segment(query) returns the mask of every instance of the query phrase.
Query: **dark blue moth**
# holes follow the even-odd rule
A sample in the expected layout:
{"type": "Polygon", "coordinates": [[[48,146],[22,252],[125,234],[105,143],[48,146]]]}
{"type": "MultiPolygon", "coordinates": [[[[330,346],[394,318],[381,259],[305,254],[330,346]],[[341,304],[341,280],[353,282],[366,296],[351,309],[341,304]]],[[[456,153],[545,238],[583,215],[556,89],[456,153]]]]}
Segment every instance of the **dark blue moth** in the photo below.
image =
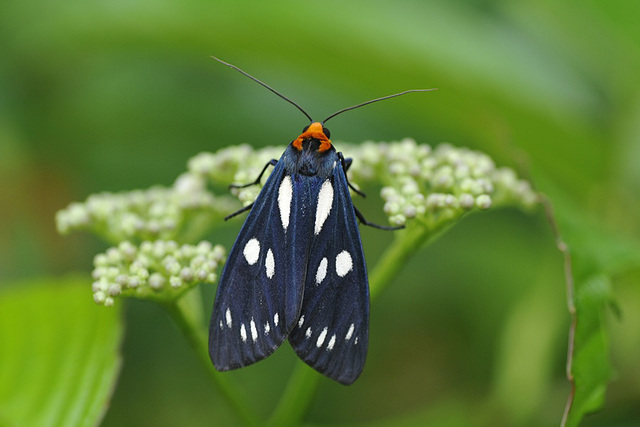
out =
{"type": "Polygon", "coordinates": [[[370,103],[418,90],[407,91],[340,110],[321,122],[314,122],[300,106],[231,64],[218,60],[248,76],[300,109],[312,121],[296,139],[289,144],[279,160],[270,162],[275,167],[254,203],[232,248],[221,276],[212,312],[209,333],[209,354],[217,370],[224,371],[249,365],[269,356],[288,338],[291,345],[301,359],[319,372],[343,384],[352,384],[362,372],[368,348],[369,294],[366,265],[358,228],[358,220],[368,224],[352,204],[346,172],[350,163],[331,144],[329,131],[322,124],[339,113],[370,103]]]}

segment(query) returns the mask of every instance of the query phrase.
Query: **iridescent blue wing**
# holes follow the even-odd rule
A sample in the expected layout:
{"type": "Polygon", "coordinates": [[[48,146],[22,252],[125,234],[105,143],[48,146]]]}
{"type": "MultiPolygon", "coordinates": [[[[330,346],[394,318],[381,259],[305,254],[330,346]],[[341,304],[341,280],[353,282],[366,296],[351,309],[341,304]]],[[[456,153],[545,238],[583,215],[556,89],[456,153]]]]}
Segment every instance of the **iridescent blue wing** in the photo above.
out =
{"type": "Polygon", "coordinates": [[[294,212],[298,212],[301,199],[294,195],[294,186],[290,175],[286,174],[283,157],[276,165],[255,202],[231,250],[221,276],[214,304],[209,331],[209,353],[216,369],[223,371],[242,367],[256,362],[267,357],[277,349],[297,321],[301,305],[306,261],[306,257],[298,257],[299,251],[306,252],[310,237],[301,236],[294,220],[294,212]]]}
{"type": "Polygon", "coordinates": [[[312,367],[327,376],[343,384],[352,384],[363,370],[368,346],[369,294],[365,260],[356,217],[343,167],[338,159],[329,178],[325,180],[316,179],[315,198],[310,215],[314,222],[311,227],[312,240],[309,252],[302,307],[298,321],[289,335],[290,342],[299,357],[312,367]]]}

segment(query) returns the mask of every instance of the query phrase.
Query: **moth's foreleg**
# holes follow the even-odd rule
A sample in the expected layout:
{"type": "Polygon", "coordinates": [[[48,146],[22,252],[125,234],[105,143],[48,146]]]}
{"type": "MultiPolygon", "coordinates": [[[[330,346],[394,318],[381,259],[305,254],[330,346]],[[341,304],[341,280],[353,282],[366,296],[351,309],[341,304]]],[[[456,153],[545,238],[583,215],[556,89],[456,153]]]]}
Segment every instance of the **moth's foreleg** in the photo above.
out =
{"type": "MultiPolygon", "coordinates": [[[[276,159],[271,159],[263,168],[259,175],[255,181],[250,183],[241,185],[239,184],[230,184],[229,188],[245,188],[250,186],[259,184],[263,175],[268,167],[270,166],[274,166],[278,163],[276,159]]],[[[233,217],[236,214],[232,214],[233,217]]]]}

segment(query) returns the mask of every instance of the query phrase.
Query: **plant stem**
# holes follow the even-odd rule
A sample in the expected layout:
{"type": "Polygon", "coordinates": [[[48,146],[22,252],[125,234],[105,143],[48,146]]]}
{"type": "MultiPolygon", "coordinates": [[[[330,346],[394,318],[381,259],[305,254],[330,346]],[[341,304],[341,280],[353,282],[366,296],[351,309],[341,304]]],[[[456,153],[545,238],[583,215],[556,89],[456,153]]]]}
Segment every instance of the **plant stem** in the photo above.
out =
{"type": "Polygon", "coordinates": [[[163,305],[169,314],[186,338],[205,368],[211,379],[234,412],[243,422],[246,426],[256,426],[261,425],[259,419],[248,404],[243,398],[240,390],[232,383],[225,378],[216,370],[211,362],[207,351],[208,347],[208,343],[205,332],[200,324],[194,320],[199,316],[193,316],[191,310],[185,309],[185,304],[180,304],[180,300],[163,305]]]}
{"type": "Polygon", "coordinates": [[[305,414],[306,414],[316,392],[322,376],[314,371],[304,363],[297,363],[292,374],[285,390],[282,395],[278,404],[268,422],[266,426],[281,426],[300,425],[305,414]]]}

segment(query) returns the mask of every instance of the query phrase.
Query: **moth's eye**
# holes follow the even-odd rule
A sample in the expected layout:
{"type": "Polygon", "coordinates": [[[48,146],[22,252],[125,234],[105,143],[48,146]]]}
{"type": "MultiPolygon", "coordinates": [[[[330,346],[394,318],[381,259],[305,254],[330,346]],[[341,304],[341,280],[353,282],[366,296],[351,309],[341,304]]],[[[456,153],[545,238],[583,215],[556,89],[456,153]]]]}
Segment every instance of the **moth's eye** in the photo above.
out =
{"type": "Polygon", "coordinates": [[[309,126],[307,126],[303,128],[302,133],[305,133],[309,128],[309,126]]]}
{"type": "Polygon", "coordinates": [[[329,129],[328,129],[324,127],[323,128],[323,132],[327,138],[330,138],[330,133],[329,129]]]}

